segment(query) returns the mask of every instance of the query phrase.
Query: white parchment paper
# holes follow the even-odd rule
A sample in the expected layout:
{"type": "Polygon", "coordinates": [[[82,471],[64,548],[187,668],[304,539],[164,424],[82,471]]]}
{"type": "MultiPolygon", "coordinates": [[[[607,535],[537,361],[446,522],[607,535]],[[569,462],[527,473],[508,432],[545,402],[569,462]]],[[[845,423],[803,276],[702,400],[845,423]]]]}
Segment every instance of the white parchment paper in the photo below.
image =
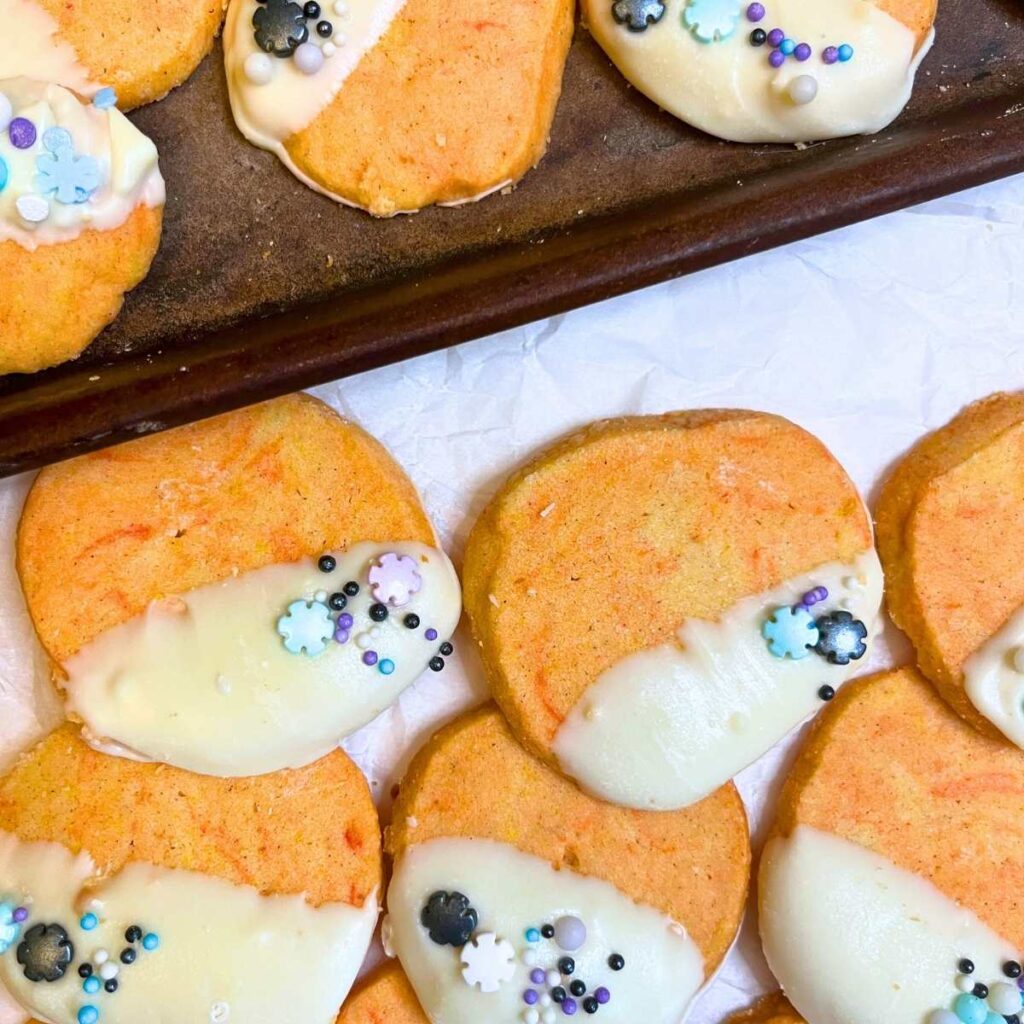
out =
{"type": "MultiPolygon", "coordinates": [[[[1024,177],[1018,177],[469,344],[319,388],[314,392],[385,442],[416,482],[443,540],[458,562],[472,520],[510,469],[535,450],[572,428],[600,417],[714,406],[748,407],[784,414],[823,438],[870,500],[888,466],[925,432],[942,424],[966,403],[996,390],[1024,388],[1024,177]]],[[[13,566],[13,534],[28,478],[0,482],[0,763],[51,727],[60,717],[23,604],[13,566]]],[[[386,816],[392,787],[413,752],[436,725],[487,696],[464,626],[446,672],[423,676],[391,709],[344,744],[367,774],[386,816]]],[[[692,1024],[713,1024],[775,986],[761,957],[752,910],[735,948],[717,978],[693,1007],[692,1024]]],[[[790,738],[742,774],[738,781],[751,819],[756,848],[797,737],[790,738]]],[[[908,657],[904,640],[890,626],[867,671],[908,657]]]]}

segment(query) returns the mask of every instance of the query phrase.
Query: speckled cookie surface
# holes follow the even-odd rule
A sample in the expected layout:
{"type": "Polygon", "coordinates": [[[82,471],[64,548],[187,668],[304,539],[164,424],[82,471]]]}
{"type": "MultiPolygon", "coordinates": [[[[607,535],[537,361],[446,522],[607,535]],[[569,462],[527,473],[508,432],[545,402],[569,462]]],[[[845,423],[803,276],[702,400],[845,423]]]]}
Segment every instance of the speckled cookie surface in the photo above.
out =
{"type": "Polygon", "coordinates": [[[139,206],[126,222],[111,231],[87,231],[74,240],[29,251],[10,240],[0,242],[0,277],[5,282],[0,294],[0,373],[32,372],[75,358],[118,314],[126,292],[138,285],[146,275],[158,248],[161,234],[162,209],[139,206]]]}
{"type": "Polygon", "coordinates": [[[433,531],[409,479],[379,443],[319,401],[300,394],[50,466],[39,474],[27,498],[18,533],[18,568],[30,615],[51,658],[59,664],[102,632],[142,612],[151,601],[276,562],[286,562],[365,540],[411,540],[434,544],[433,531]]]}
{"type": "Polygon", "coordinates": [[[918,673],[908,668],[856,681],[845,688],[819,720],[793,768],[782,793],[772,835],[789,836],[800,825],[843,838],[930,882],[944,895],[961,903],[1019,949],[1024,948],[1024,860],[1016,824],[1024,814],[1024,753],[1007,744],[978,734],[955,715],[918,673]],[[985,879],[999,879],[995,885],[978,884],[985,879]]]}
{"type": "Polygon", "coordinates": [[[697,805],[681,811],[654,813],[620,808],[594,800],[525,752],[514,739],[501,715],[491,706],[462,717],[439,732],[416,755],[402,783],[386,838],[386,850],[397,862],[410,848],[437,838],[479,838],[509,844],[556,867],[610,882],[633,900],[651,906],[683,924],[703,956],[707,977],[717,968],[731,944],[743,915],[750,861],[746,816],[738,794],[731,783],[697,805]]]}
{"type": "Polygon", "coordinates": [[[0,828],[25,841],[55,842],[75,852],[86,849],[100,868],[113,874],[131,861],[204,873],[269,894],[305,894],[311,903],[342,902],[359,907],[381,884],[379,823],[366,781],[347,755],[338,751],[305,768],[248,779],[220,780],[165,766],[139,763],[99,754],[86,745],[72,726],[64,726],[22,756],[0,781],[0,828]]]}
{"type": "Polygon", "coordinates": [[[799,1015],[781,992],[775,992],[764,996],[751,1006],[732,1015],[726,1020],[725,1024],[805,1024],[803,1018],[799,1015]]]}
{"type": "Polygon", "coordinates": [[[341,1011],[336,1024],[429,1024],[412,987],[398,963],[389,963],[378,969],[364,979],[352,991],[341,1011]]]}
{"type": "Polygon", "coordinates": [[[474,526],[467,548],[463,579],[466,605],[496,699],[519,737],[531,751],[555,765],[551,744],[564,718],[603,671],[631,653],[671,641],[685,617],[713,619],[734,603],[830,561],[849,561],[872,545],[870,525],[859,497],[844,470],[818,440],[783,418],[754,412],[713,410],[598,422],[552,446],[515,473],[497,493],[474,526]]]}
{"type": "MultiPolygon", "coordinates": [[[[69,45],[81,68],[95,85],[114,88],[121,109],[127,110],[159,99],[188,78],[211,48],[222,21],[227,0],[153,0],[127,8],[111,0],[9,0],[16,10],[24,5],[36,5],[48,15],[53,32],[52,43],[69,45]]],[[[3,58],[0,58],[0,78],[4,77],[3,58]]]]}
{"type": "Polygon", "coordinates": [[[975,708],[964,689],[964,664],[1024,603],[1024,395],[1001,393],[966,408],[947,425],[920,441],[893,470],[881,493],[876,510],[879,551],[886,570],[889,614],[913,641],[921,670],[935,683],[943,697],[972,724],[995,736],[997,730],[975,708]]]}

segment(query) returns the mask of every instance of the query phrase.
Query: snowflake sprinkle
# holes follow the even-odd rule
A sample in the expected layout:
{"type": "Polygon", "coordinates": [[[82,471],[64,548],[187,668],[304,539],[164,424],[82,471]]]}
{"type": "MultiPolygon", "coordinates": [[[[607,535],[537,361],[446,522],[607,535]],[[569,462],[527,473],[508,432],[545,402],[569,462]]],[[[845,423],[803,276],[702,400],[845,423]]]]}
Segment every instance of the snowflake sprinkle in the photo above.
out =
{"type": "Polygon", "coordinates": [[[310,602],[299,600],[288,605],[287,613],[278,620],[277,628],[287,650],[295,654],[304,652],[310,656],[320,654],[334,634],[335,625],[330,616],[330,611],[327,605],[316,601],[310,602]]]}
{"type": "Polygon", "coordinates": [[[614,18],[619,24],[623,24],[632,31],[637,32],[643,31],[653,24],[657,23],[663,16],[666,9],[661,0],[616,0],[612,5],[612,13],[614,18]]]}
{"type": "Polygon", "coordinates": [[[16,943],[21,933],[21,924],[15,920],[15,906],[8,902],[0,902],[0,955],[6,952],[12,945],[16,943]]]}
{"type": "Polygon", "coordinates": [[[35,184],[37,191],[44,196],[54,196],[59,203],[68,205],[84,203],[100,185],[101,176],[98,162],[92,156],[75,156],[71,134],[63,128],[55,127],[46,130],[43,135],[43,145],[47,152],[36,159],[37,174],[35,184]]]}
{"type": "Polygon", "coordinates": [[[772,655],[779,658],[788,657],[797,660],[807,657],[819,639],[819,631],[810,612],[802,605],[777,607],[762,628],[762,634],[769,643],[769,649],[772,655]]]}
{"type": "Polygon", "coordinates": [[[419,591],[422,585],[422,579],[413,558],[395,553],[386,553],[370,568],[369,579],[373,596],[376,601],[394,607],[401,607],[408,603],[412,596],[419,591]]]}
{"type": "Polygon", "coordinates": [[[700,42],[707,43],[718,42],[729,38],[735,31],[740,19],[742,5],[741,0],[688,0],[683,16],[683,23],[700,42]]]}
{"type": "Polygon", "coordinates": [[[477,986],[484,993],[496,992],[502,984],[511,980],[515,972],[515,950],[509,942],[503,939],[499,939],[492,933],[481,933],[464,946],[461,951],[462,973],[464,979],[470,987],[477,986]]]}
{"type": "Polygon", "coordinates": [[[816,627],[820,637],[816,642],[815,650],[832,664],[846,665],[852,660],[859,660],[866,652],[866,641],[868,630],[864,623],[855,618],[847,611],[837,611],[817,619],[816,627]]]}

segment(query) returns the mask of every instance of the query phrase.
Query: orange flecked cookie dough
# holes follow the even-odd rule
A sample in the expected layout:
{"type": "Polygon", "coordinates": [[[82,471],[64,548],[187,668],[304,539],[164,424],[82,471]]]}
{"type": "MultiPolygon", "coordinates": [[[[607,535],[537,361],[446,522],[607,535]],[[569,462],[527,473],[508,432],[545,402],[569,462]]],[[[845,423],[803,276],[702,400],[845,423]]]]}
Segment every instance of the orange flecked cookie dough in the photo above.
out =
{"type": "Polygon", "coordinates": [[[568,0],[524,0],[511,4],[490,0],[452,5],[441,0],[378,0],[364,6],[326,0],[313,18],[303,18],[301,6],[286,0],[232,0],[225,32],[225,58],[233,112],[241,132],[257,145],[275,152],[302,181],[342,202],[382,216],[413,212],[431,204],[456,204],[472,200],[517,181],[543,157],[560,91],[562,73],[573,29],[573,4],[568,0]]]}
{"type": "Polygon", "coordinates": [[[776,992],[764,996],[749,1008],[734,1014],[727,1019],[726,1024],[806,1024],[781,992],[776,992]]]}
{"type": "Polygon", "coordinates": [[[342,1009],[336,1024],[429,1024],[412,988],[399,965],[395,963],[390,963],[378,969],[359,983],[353,990],[342,1009]]]}
{"type": "Polygon", "coordinates": [[[454,569],[441,551],[411,481],[378,442],[314,398],[293,396],[78,458],[41,471],[27,497],[18,532],[17,563],[27,605],[71,715],[98,748],[221,776],[243,776],[308,764],[379,713],[425,669],[443,667],[462,602],[454,569]]]}
{"type": "Polygon", "coordinates": [[[1014,823],[1024,811],[1024,753],[1007,744],[981,735],[956,716],[913,669],[906,668],[858,681],[844,690],[816,724],[784,787],[772,832],[761,859],[759,893],[761,934],[770,966],[796,1009],[806,1020],[865,1021],[885,1006],[888,1019],[901,1024],[924,1020],[966,1020],[980,1014],[1015,1015],[1020,1009],[1021,896],[1024,858],[1014,823]],[[999,879],[994,886],[978,885],[981,878],[999,879]],[[843,970],[827,970],[826,964],[844,964],[843,970]]]}
{"type": "Polygon", "coordinates": [[[519,747],[499,712],[490,706],[467,715],[438,732],[415,757],[400,787],[385,845],[394,862],[384,939],[397,955],[429,1019],[441,1024],[465,1019],[480,999],[489,999],[494,1013],[520,1012],[526,1001],[567,996],[586,1014],[599,1005],[608,1021],[632,1020],[648,1006],[657,1007],[655,1020],[676,1021],[695,992],[715,971],[731,945],[743,914],[750,859],[745,813],[735,788],[730,784],[689,809],[660,813],[641,812],[596,801],[519,747]]]}
{"type": "Polygon", "coordinates": [[[0,0],[0,21],[20,45],[6,48],[0,59],[0,79],[19,76],[54,82],[91,98],[102,89],[113,89],[120,109],[129,110],[164,97],[169,91],[186,80],[209,52],[224,16],[226,0],[151,0],[128,9],[109,0],[0,0]]]}
{"type": "Polygon", "coordinates": [[[494,694],[519,739],[550,766],[559,767],[600,797],[631,806],[669,808],[699,800],[742,769],[834,693],[865,653],[880,602],[881,579],[867,513],[847,474],[820,441],[785,419],[757,412],[710,410],[598,422],[554,445],[510,476],[481,515],[468,541],[464,571],[465,602],[494,694]],[[791,648],[769,635],[798,624],[791,648]],[[849,642],[842,652],[831,649],[837,630],[849,642]]]}
{"type": "Polygon", "coordinates": [[[1016,657],[1024,640],[1024,557],[1015,548],[1024,528],[1024,395],[998,394],[967,407],[947,425],[920,441],[896,467],[884,485],[876,510],[880,553],[887,573],[889,613],[915,644],[919,667],[960,715],[989,735],[1002,735],[1022,747],[1024,740],[1024,656],[1016,657]]]}
{"type": "Polygon", "coordinates": [[[226,781],[99,754],[86,745],[73,727],[65,725],[24,755],[0,781],[0,888],[13,905],[27,908],[13,941],[5,928],[0,970],[5,987],[26,1011],[59,1024],[75,1024],[83,1003],[99,1002],[105,1020],[118,1024],[138,1018],[141,1006],[167,1000],[167,979],[187,970],[191,982],[160,1010],[164,1020],[186,1022],[223,1001],[234,1012],[245,1010],[249,999],[282,1011],[293,1005],[326,1024],[333,1021],[371,941],[382,891],[380,827],[365,778],[340,750],[305,768],[252,779],[226,781]],[[62,959],[46,958],[47,943],[60,937],[66,946],[62,959]],[[81,978],[94,975],[108,985],[106,991],[84,987],[81,978]]]}

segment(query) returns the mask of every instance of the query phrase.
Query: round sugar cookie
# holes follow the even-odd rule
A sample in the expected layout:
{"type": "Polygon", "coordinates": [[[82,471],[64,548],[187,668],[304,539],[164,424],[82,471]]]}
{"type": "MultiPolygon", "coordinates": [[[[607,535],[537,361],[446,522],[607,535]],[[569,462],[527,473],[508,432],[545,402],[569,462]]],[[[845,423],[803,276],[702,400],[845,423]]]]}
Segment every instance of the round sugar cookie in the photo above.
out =
{"type": "Polygon", "coordinates": [[[727,1024],[806,1024],[781,992],[773,992],[762,997],[750,1007],[745,1010],[734,1013],[727,1020],[727,1024]]]}
{"type": "Polygon", "coordinates": [[[19,76],[57,83],[90,98],[96,96],[103,102],[117,103],[123,111],[159,99],[188,78],[211,48],[223,18],[226,0],[154,0],[132,6],[130,12],[112,0],[78,0],[74,4],[58,0],[0,0],[0,20],[17,44],[5,47],[0,59],[0,79],[19,76]]]}
{"type": "Polygon", "coordinates": [[[919,666],[958,713],[989,735],[1000,735],[1024,747],[1024,550],[1024,483],[1024,394],[999,394],[969,406],[944,427],[920,441],[896,467],[883,487],[876,510],[880,552],[887,572],[889,612],[915,645],[919,666]]]}
{"type": "Polygon", "coordinates": [[[519,1020],[522,1012],[561,1003],[562,1013],[588,1015],[597,1007],[607,1024],[636,1020],[677,1024],[695,993],[712,976],[731,945],[743,914],[750,859],[746,819],[740,798],[731,783],[685,811],[654,813],[621,808],[591,798],[521,748],[496,708],[486,706],[441,729],[416,755],[400,787],[385,845],[394,862],[384,930],[385,947],[395,952],[428,1018],[436,1024],[462,1024],[474,1020],[519,1020]]]}
{"type": "Polygon", "coordinates": [[[759,881],[760,928],[767,960],[794,1007],[810,1024],[857,1024],[877,1018],[896,1024],[991,1022],[1017,1016],[1021,1009],[1022,892],[1024,888],[1024,852],[1017,823],[1024,812],[1024,753],[1005,743],[981,735],[957,717],[914,670],[907,668],[862,680],[846,688],[816,724],[784,787],[772,833],[761,857],[759,881]]]}
{"type": "Polygon", "coordinates": [[[428,667],[441,671],[461,609],[458,579],[437,541],[411,482],[379,443],[314,398],[293,396],[68,461],[40,472],[26,500],[18,533],[18,567],[30,615],[51,660],[71,718],[84,724],[87,739],[101,749],[223,776],[251,775],[309,763],[333,748],[341,738],[371,720],[428,667]]]}
{"type": "Polygon", "coordinates": [[[119,312],[125,294],[144,279],[159,245],[165,194],[155,146],[115,108],[97,108],[62,87],[22,78],[4,78],[0,69],[0,279],[0,373],[35,371],[76,357],[119,312]]]}
{"type": "Polygon", "coordinates": [[[427,1019],[405,974],[397,963],[392,962],[384,965],[358,983],[346,1001],[338,1018],[337,1024],[430,1024],[427,1019]]]}
{"type": "Polygon", "coordinates": [[[93,1019],[115,1024],[158,1017],[170,1024],[199,1020],[296,1019],[332,1024],[372,940],[381,892],[380,831],[367,784],[355,765],[340,750],[303,769],[252,779],[226,781],[106,756],[89,748],[68,724],[26,753],[0,781],[0,982],[24,1010],[54,1024],[80,1024],[93,1019]]]}
{"type": "Polygon", "coordinates": [[[256,145],[275,153],[307,185],[341,202],[386,217],[436,204],[456,204],[473,200],[516,182],[543,157],[560,90],[562,73],[572,35],[574,6],[571,0],[526,0],[512,5],[496,1],[378,0],[364,4],[327,0],[304,5],[293,0],[232,0],[225,29],[225,63],[232,108],[239,130],[256,145]]]}
{"type": "Polygon", "coordinates": [[[629,81],[659,106],[695,127],[721,138],[739,142],[803,142],[879,131],[897,117],[910,98],[918,66],[931,46],[937,0],[756,0],[583,0],[583,13],[592,34],[629,81]]]}
{"type": "Polygon", "coordinates": [[[699,801],[747,766],[833,695],[869,648],[881,598],[881,575],[867,514],[848,476],[819,440],[782,418],[757,412],[712,410],[599,422],[552,446],[511,476],[483,512],[470,535],[463,569],[466,605],[496,699],[526,747],[603,799],[629,806],[668,809],[699,801]]]}

